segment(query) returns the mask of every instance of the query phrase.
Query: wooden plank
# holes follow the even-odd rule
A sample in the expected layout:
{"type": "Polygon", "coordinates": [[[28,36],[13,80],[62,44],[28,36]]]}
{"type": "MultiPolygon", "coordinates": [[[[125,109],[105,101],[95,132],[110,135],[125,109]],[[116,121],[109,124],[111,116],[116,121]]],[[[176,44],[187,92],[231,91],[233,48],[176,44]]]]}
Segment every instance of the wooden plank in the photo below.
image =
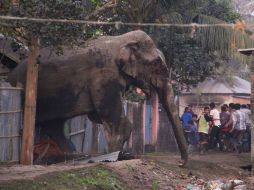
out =
{"type": "MultiPolygon", "coordinates": [[[[132,104],[129,102],[127,102],[127,108],[126,115],[129,120],[133,126],[133,113],[132,104]]],[[[132,148],[132,138],[133,128],[129,139],[128,138],[127,146],[128,144],[128,149],[131,150],[132,148]]]]}
{"type": "Polygon", "coordinates": [[[91,153],[93,154],[97,154],[98,152],[98,131],[99,133],[98,129],[98,125],[93,123],[92,126],[93,126],[92,129],[92,140],[93,138],[92,144],[92,148],[91,153]]]}
{"type": "Polygon", "coordinates": [[[7,110],[20,110],[21,106],[21,100],[20,91],[15,91],[8,89],[10,88],[10,84],[6,82],[2,81],[4,82],[0,82],[0,113],[4,113],[5,114],[0,114],[0,161],[3,162],[11,162],[19,160],[20,156],[19,152],[20,148],[20,138],[19,131],[21,127],[21,111],[17,112],[9,111],[4,111],[7,110]]]}
{"type": "Polygon", "coordinates": [[[85,132],[87,130],[84,129],[76,132],[73,132],[69,134],[70,137],[78,135],[85,132]]]}
{"type": "Polygon", "coordinates": [[[100,124],[96,126],[98,126],[98,138],[97,136],[98,142],[98,153],[102,153],[103,154],[108,153],[108,148],[107,141],[105,137],[104,126],[100,124]]]}
{"type": "Polygon", "coordinates": [[[23,90],[23,88],[17,87],[0,87],[0,90],[14,90],[19,91],[23,90]]]}
{"type": "Polygon", "coordinates": [[[85,137],[85,133],[84,133],[86,126],[86,116],[78,116],[74,118],[72,118],[70,123],[71,133],[74,134],[76,133],[76,135],[69,136],[71,140],[75,146],[77,151],[79,152],[83,152],[84,147],[84,143],[83,142],[85,137]],[[83,130],[83,134],[82,132],[83,130]]]}
{"type": "Polygon", "coordinates": [[[92,124],[93,125],[91,121],[87,118],[85,122],[86,128],[85,128],[86,130],[85,137],[83,142],[84,144],[82,152],[87,154],[91,154],[92,144],[94,143],[92,143],[93,141],[92,136],[93,130],[92,126],[93,128],[92,124]]]}
{"type": "Polygon", "coordinates": [[[0,111],[0,114],[4,114],[17,113],[21,113],[23,111],[21,110],[18,110],[14,111],[0,111]]]}
{"type": "Polygon", "coordinates": [[[153,92],[152,93],[151,99],[152,103],[152,128],[151,141],[152,139],[151,143],[154,147],[155,146],[157,141],[158,126],[159,120],[159,115],[158,108],[159,102],[157,93],[153,92]]]}
{"type": "Polygon", "coordinates": [[[0,138],[11,138],[20,137],[22,135],[10,135],[6,136],[0,136],[0,138]]]}
{"type": "Polygon", "coordinates": [[[132,140],[132,154],[135,155],[140,155],[144,153],[144,119],[143,115],[144,113],[144,109],[142,104],[134,103],[132,104],[133,108],[133,123],[132,140]]]}
{"type": "Polygon", "coordinates": [[[162,108],[161,107],[159,114],[159,126],[157,140],[156,147],[156,151],[161,152],[173,152],[178,151],[178,148],[174,133],[172,128],[172,124],[169,120],[167,116],[166,111],[162,108]]]}

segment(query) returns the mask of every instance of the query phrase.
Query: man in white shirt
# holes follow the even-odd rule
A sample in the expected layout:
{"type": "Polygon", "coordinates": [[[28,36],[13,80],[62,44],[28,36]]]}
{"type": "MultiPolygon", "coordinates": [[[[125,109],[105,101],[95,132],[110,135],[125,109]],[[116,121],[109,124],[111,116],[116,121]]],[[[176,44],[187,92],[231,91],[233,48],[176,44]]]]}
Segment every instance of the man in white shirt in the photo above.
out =
{"type": "Polygon", "coordinates": [[[212,149],[217,147],[217,143],[219,146],[219,130],[221,125],[220,118],[220,113],[215,107],[215,103],[213,102],[211,103],[210,104],[210,115],[212,118],[212,123],[209,142],[209,147],[212,149]]]}
{"type": "Polygon", "coordinates": [[[241,108],[240,104],[235,104],[235,108],[236,112],[234,113],[237,113],[233,115],[233,124],[232,131],[236,130],[241,131],[246,130],[246,117],[245,113],[240,110],[240,106],[241,108]]]}
{"type": "Polygon", "coordinates": [[[242,106],[241,104],[241,109],[239,110],[245,114],[246,122],[246,129],[243,135],[244,142],[243,143],[243,147],[245,151],[250,151],[251,149],[251,111],[248,107],[247,105],[243,104],[242,106]]]}
{"type": "Polygon", "coordinates": [[[234,145],[235,150],[238,150],[239,154],[241,151],[241,149],[243,133],[246,129],[246,119],[245,114],[241,111],[240,110],[240,104],[235,104],[235,110],[236,110],[233,115],[233,125],[231,130],[232,134],[232,141],[234,145]]]}
{"type": "Polygon", "coordinates": [[[245,114],[246,122],[246,126],[248,129],[251,125],[251,119],[250,121],[251,114],[251,110],[247,108],[247,105],[243,105],[245,104],[241,105],[241,107],[240,111],[244,113],[245,114]]]}

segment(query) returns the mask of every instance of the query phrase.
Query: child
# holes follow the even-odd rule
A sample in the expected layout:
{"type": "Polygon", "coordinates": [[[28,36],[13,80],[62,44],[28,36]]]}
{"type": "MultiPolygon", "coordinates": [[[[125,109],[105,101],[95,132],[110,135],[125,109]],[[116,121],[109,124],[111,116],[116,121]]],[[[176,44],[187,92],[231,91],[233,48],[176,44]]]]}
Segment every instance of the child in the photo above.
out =
{"type": "MultiPolygon", "coordinates": [[[[199,142],[199,138],[198,133],[197,126],[195,125],[193,120],[192,119],[189,123],[189,128],[188,139],[190,143],[188,146],[188,153],[192,153],[197,146],[199,142]]],[[[194,118],[195,120],[195,117],[194,118]]]]}
{"type": "Polygon", "coordinates": [[[205,148],[208,148],[206,147],[208,142],[207,143],[208,138],[209,128],[209,122],[213,121],[212,120],[212,118],[210,118],[209,113],[210,110],[209,107],[205,107],[203,112],[199,119],[198,126],[198,131],[200,139],[200,154],[203,154],[205,148]]]}

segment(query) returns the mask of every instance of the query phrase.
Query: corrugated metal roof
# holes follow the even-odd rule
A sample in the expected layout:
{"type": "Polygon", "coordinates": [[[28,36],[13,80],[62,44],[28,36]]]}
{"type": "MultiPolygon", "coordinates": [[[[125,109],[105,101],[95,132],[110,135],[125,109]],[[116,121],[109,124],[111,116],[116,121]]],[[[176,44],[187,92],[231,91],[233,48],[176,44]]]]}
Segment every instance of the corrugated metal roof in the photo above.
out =
{"type": "Polygon", "coordinates": [[[185,91],[182,92],[182,94],[198,93],[207,94],[251,94],[251,83],[239,77],[235,76],[230,81],[224,80],[220,77],[214,79],[212,78],[207,79],[203,82],[198,84],[196,88],[191,89],[189,92],[185,91]]]}

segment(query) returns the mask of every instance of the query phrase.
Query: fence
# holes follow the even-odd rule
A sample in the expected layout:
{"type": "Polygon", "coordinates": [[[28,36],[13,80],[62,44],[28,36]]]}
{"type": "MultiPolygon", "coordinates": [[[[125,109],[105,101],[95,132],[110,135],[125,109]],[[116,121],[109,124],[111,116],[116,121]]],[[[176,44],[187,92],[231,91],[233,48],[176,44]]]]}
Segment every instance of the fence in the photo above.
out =
{"type": "MultiPolygon", "coordinates": [[[[102,154],[107,152],[108,148],[104,132],[103,125],[97,124],[92,123],[87,116],[84,115],[73,118],[69,120],[65,123],[66,127],[66,134],[75,146],[77,151],[82,153],[91,154],[102,154]]],[[[143,154],[144,150],[143,127],[143,104],[125,102],[124,105],[125,114],[130,120],[133,124],[134,128],[133,127],[132,135],[127,145],[132,148],[133,153],[138,154],[143,154]]]]}
{"type": "MultiPolygon", "coordinates": [[[[66,134],[76,147],[76,150],[79,152],[89,154],[99,154],[106,153],[108,149],[107,144],[104,133],[103,125],[94,124],[85,116],[79,116],[74,118],[67,121],[65,125],[66,125],[66,134]]],[[[131,150],[133,154],[138,155],[143,154],[145,150],[145,138],[147,138],[147,133],[145,136],[146,128],[152,126],[145,124],[145,120],[152,117],[152,112],[146,110],[151,108],[150,106],[146,106],[142,104],[130,102],[125,102],[123,106],[125,111],[125,115],[126,115],[133,125],[132,133],[128,143],[128,146],[131,150]]],[[[171,123],[169,122],[165,112],[162,108],[159,114],[159,121],[158,136],[155,148],[156,151],[178,151],[177,146],[173,131],[171,127],[171,123]]]]}
{"type": "Polygon", "coordinates": [[[20,157],[20,153],[21,139],[19,132],[21,128],[22,123],[21,98],[21,92],[22,88],[18,88],[12,87],[9,83],[2,81],[0,81],[0,162],[18,162],[20,157]]]}
{"type": "Polygon", "coordinates": [[[95,124],[90,121],[86,115],[82,115],[84,116],[79,116],[71,119],[69,120],[65,123],[67,129],[66,134],[73,143],[75,146],[77,151],[82,153],[91,154],[103,153],[107,152],[107,145],[104,133],[103,126],[99,124],[95,124]]]}

